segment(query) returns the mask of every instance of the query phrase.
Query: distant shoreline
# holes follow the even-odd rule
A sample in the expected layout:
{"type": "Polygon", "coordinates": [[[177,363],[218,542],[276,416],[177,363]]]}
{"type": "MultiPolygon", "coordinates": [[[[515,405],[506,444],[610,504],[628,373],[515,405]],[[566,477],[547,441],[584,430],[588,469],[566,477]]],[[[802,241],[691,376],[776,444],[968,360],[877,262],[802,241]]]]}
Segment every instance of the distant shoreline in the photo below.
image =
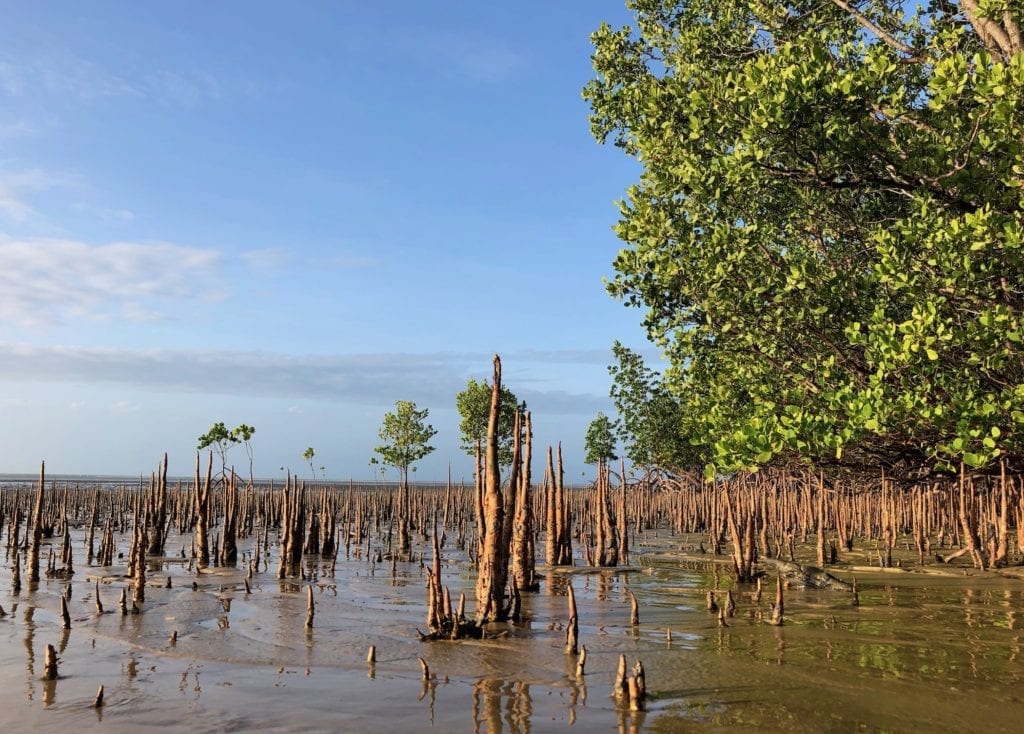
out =
{"type": "MultiPolygon", "coordinates": [[[[80,474],[47,474],[45,478],[46,485],[84,485],[118,487],[133,486],[148,487],[151,475],[102,475],[80,474]]],[[[295,475],[294,479],[309,486],[327,486],[342,487],[348,485],[360,489],[378,488],[385,489],[397,489],[400,483],[396,480],[352,479],[310,479],[295,475]]],[[[38,484],[38,473],[0,473],[0,489],[30,485],[38,484]]],[[[276,478],[254,478],[254,486],[264,488],[284,486],[284,477],[276,478]]],[[[447,486],[447,480],[412,480],[409,484],[413,487],[440,488],[447,486]]],[[[168,485],[187,484],[194,481],[194,476],[168,476],[168,485]]],[[[472,487],[472,481],[451,481],[452,488],[472,487]]],[[[565,482],[566,489],[575,489],[589,487],[589,483],[578,484],[565,482]]],[[[247,482],[239,475],[239,482],[243,485],[247,482]]],[[[540,484],[534,484],[534,488],[539,488],[540,484]]]]}
{"type": "MultiPolygon", "coordinates": [[[[150,475],[103,475],[81,474],[51,474],[47,473],[45,477],[46,484],[55,483],[62,484],[119,485],[148,484],[150,475]]],[[[369,487],[378,486],[384,488],[399,486],[399,481],[367,479],[311,479],[293,475],[293,479],[307,484],[326,485],[344,485],[351,484],[355,487],[369,487]]],[[[38,473],[0,473],[0,486],[38,482],[38,473]]],[[[273,478],[254,478],[254,485],[263,487],[272,485],[279,486],[284,485],[284,476],[273,478]]],[[[446,480],[410,481],[410,486],[443,487],[447,485],[446,480]]],[[[192,482],[195,476],[167,476],[168,484],[192,482]]],[[[461,483],[453,480],[452,487],[458,487],[461,483]]],[[[239,481],[244,484],[247,480],[239,476],[239,481]]]]}

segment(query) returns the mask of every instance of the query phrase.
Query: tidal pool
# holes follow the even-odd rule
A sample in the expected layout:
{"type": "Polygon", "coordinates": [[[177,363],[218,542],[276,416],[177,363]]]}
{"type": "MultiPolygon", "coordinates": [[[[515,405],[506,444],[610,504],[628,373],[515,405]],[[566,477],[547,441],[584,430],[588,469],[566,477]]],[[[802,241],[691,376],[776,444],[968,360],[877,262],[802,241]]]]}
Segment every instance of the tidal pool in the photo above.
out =
{"type": "MultiPolygon", "coordinates": [[[[723,559],[684,553],[696,539],[639,533],[626,569],[541,570],[541,591],[523,596],[525,622],[494,626],[484,640],[421,643],[416,628],[425,630],[425,583],[430,544],[414,546],[415,561],[396,563],[340,553],[332,576],[329,562],[308,562],[316,609],[313,629],[305,629],[306,580],[278,581],[274,542],[245,593],[245,569],[208,568],[198,575],[181,557],[151,559],[143,612],[122,616],[117,605],[125,568],[76,565],[69,603],[71,630],[62,629],[59,600],[70,582],[51,578],[11,594],[13,553],[0,568],[0,731],[141,731],[152,728],[194,733],[232,731],[372,732],[723,731],[1020,731],[1024,718],[1021,619],[1024,614],[1024,582],[1012,574],[976,573],[959,566],[891,573],[852,564],[867,562],[853,555],[831,571],[845,580],[857,572],[860,606],[842,591],[787,589],[783,627],[766,624],[775,584],[766,582],[760,603],[753,601],[754,587],[732,585],[723,559]],[[645,712],[629,712],[610,695],[619,654],[643,661],[650,698],[645,712]],[[588,649],[587,674],[580,679],[563,648],[567,584],[571,583],[580,609],[580,643],[588,649]],[[706,591],[732,589],[738,610],[724,628],[705,608],[706,591]],[[60,679],[42,681],[45,645],[59,649],[60,679]],[[640,601],[640,625],[630,626],[628,591],[640,601]],[[98,578],[104,613],[94,611],[94,581],[98,578]],[[423,681],[418,657],[426,659],[434,678],[423,681]],[[99,685],[105,686],[105,705],[92,707],[99,685]],[[376,665],[365,662],[369,645],[376,645],[376,665]]],[[[464,590],[471,614],[475,573],[465,554],[449,546],[442,551],[444,580],[455,599],[464,590]]],[[[82,532],[73,530],[75,556],[84,558],[82,532]]],[[[250,558],[256,541],[242,538],[239,549],[250,558]]],[[[191,539],[171,537],[167,549],[179,549],[191,539]]]]}

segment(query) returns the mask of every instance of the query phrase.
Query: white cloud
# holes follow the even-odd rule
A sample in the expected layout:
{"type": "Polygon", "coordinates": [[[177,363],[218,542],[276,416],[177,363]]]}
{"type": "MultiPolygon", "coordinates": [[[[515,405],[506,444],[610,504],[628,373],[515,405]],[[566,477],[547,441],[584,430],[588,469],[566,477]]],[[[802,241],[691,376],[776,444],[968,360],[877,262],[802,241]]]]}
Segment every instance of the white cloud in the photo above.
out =
{"type": "MultiPolygon", "coordinates": [[[[465,387],[467,374],[489,366],[492,355],[473,353],[412,354],[408,353],[293,356],[255,351],[130,349],[54,346],[35,346],[0,343],[0,379],[19,381],[45,381],[114,384],[174,392],[326,400],[378,406],[391,405],[396,399],[410,399],[429,407],[453,406],[454,394],[465,387]]],[[[546,380],[532,379],[526,369],[510,387],[535,410],[559,414],[585,414],[610,408],[606,396],[568,391],[565,385],[552,385],[546,380]]],[[[505,358],[506,367],[516,362],[514,353],[505,358]]]]}
{"type": "Polygon", "coordinates": [[[22,398],[0,398],[0,408],[7,409],[14,409],[30,407],[32,403],[30,400],[22,398]]]}
{"type": "Polygon", "coordinates": [[[73,240],[45,239],[10,239],[0,237],[0,319],[21,326],[35,326],[82,318],[117,318],[137,321],[161,318],[161,306],[169,301],[190,298],[201,292],[211,281],[221,256],[216,251],[165,243],[118,242],[101,245],[93,245],[73,240]]]}

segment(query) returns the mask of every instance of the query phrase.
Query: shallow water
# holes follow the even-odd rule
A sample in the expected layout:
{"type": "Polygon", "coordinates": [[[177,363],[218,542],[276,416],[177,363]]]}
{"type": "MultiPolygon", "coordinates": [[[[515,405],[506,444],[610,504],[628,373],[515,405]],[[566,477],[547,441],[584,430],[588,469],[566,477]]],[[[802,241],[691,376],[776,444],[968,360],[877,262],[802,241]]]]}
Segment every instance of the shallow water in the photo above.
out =
{"type": "MultiPolygon", "coordinates": [[[[10,558],[0,566],[0,602],[8,614],[0,619],[0,732],[68,728],[119,732],[161,727],[176,731],[471,731],[475,732],[656,731],[1019,731],[1024,714],[1019,688],[1024,671],[1020,628],[1024,614],[1024,580],[990,574],[857,572],[862,605],[855,607],[843,592],[791,589],[786,592],[786,624],[780,628],[767,625],[769,588],[755,605],[748,587],[733,588],[738,610],[725,629],[704,609],[706,589],[731,587],[724,566],[680,554],[685,539],[650,536],[633,556],[631,570],[548,574],[539,593],[524,596],[525,623],[494,627],[495,639],[421,643],[415,628],[425,629],[425,571],[419,563],[378,564],[340,554],[333,579],[324,565],[313,564],[316,613],[313,630],[305,630],[305,583],[277,580],[274,553],[251,581],[252,593],[245,595],[242,570],[213,568],[196,576],[180,558],[158,559],[152,563],[143,614],[121,617],[117,605],[124,567],[101,569],[77,565],[70,604],[72,629],[61,630],[60,598],[68,582],[50,579],[12,596],[10,558]],[[619,653],[643,660],[651,699],[645,713],[625,712],[610,695],[619,653]],[[577,680],[574,661],[563,653],[567,585],[571,580],[580,609],[580,642],[588,648],[587,676],[577,680]],[[60,650],[60,680],[41,681],[44,649],[49,642],[60,650]],[[640,601],[640,627],[629,626],[629,589],[640,601]],[[94,612],[92,579],[100,577],[105,614],[94,612]],[[421,681],[419,657],[427,659],[435,679],[421,681]],[[105,706],[94,710],[92,703],[99,685],[105,685],[105,706]],[[377,664],[371,667],[365,661],[369,645],[377,647],[377,664]]],[[[445,548],[444,584],[472,599],[474,574],[461,552],[445,548]]],[[[84,556],[81,535],[75,534],[75,555],[84,556]]],[[[241,540],[240,551],[251,551],[253,540],[241,540]]]]}

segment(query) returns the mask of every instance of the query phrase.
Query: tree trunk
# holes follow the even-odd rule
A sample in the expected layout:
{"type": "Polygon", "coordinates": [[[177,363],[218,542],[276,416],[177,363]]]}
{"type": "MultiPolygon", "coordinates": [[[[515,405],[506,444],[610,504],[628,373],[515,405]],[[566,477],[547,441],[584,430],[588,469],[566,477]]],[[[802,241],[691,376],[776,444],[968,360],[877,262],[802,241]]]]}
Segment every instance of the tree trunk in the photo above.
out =
{"type": "Polygon", "coordinates": [[[40,470],[39,481],[33,515],[33,522],[32,539],[28,559],[28,583],[36,583],[40,580],[39,569],[39,555],[42,536],[43,504],[43,490],[45,479],[45,462],[42,462],[40,470]]]}
{"type": "Polygon", "coordinates": [[[477,611],[476,618],[478,623],[503,620],[505,616],[504,595],[508,573],[508,546],[504,544],[504,508],[502,500],[500,471],[498,463],[498,428],[500,415],[501,359],[496,355],[494,359],[494,370],[486,446],[483,509],[482,549],[478,564],[478,578],[476,586],[477,611]]]}
{"type": "Polygon", "coordinates": [[[197,452],[195,475],[196,490],[195,503],[196,522],[195,527],[195,539],[198,567],[207,567],[210,562],[208,535],[209,493],[212,482],[212,451],[209,456],[208,466],[205,480],[200,486],[200,457],[197,452]]]}

